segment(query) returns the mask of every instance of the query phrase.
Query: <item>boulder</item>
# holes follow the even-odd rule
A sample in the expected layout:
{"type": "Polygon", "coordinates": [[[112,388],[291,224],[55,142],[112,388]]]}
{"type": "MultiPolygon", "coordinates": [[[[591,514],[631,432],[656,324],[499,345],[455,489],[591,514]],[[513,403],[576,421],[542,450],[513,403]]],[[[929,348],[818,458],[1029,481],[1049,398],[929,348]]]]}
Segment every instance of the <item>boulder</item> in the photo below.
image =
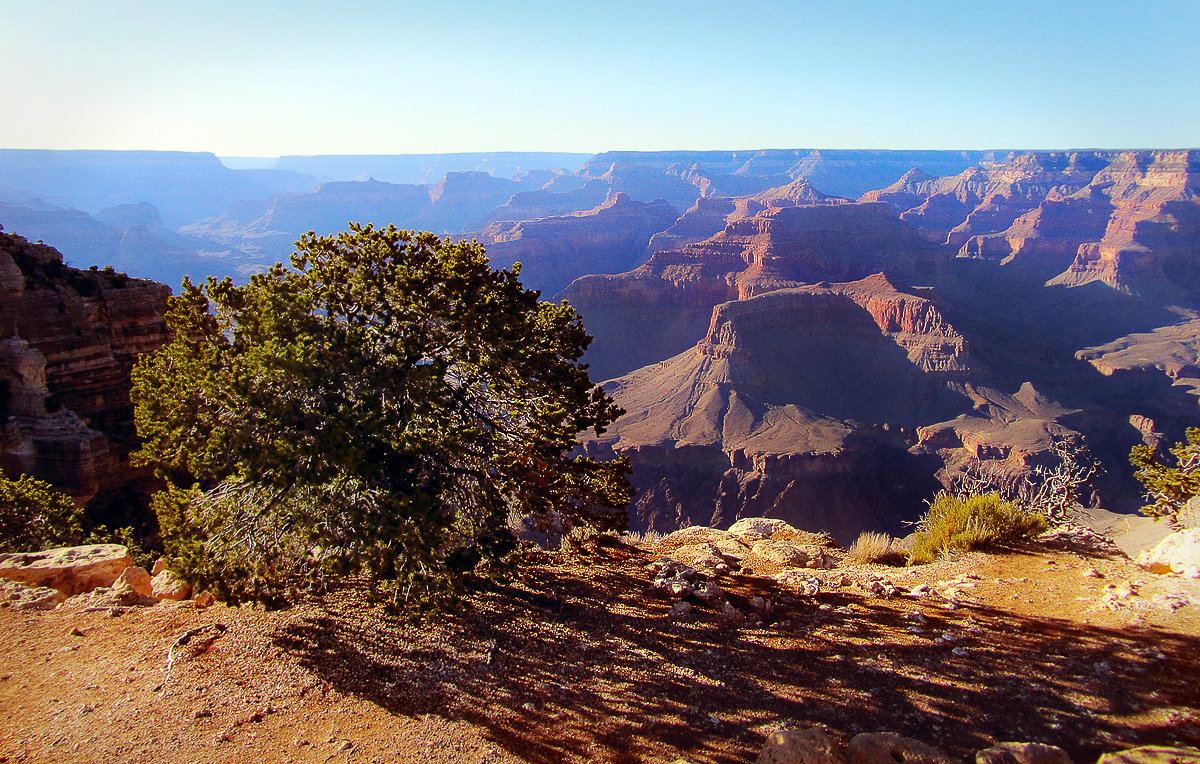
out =
{"type": "MultiPolygon", "coordinates": [[[[704,526],[690,526],[667,535],[658,541],[658,548],[662,551],[695,547],[705,547],[725,556],[740,558],[749,552],[749,547],[742,538],[731,532],[704,526]]],[[[672,559],[678,559],[678,555],[672,554],[672,559]]]]}
{"type": "Polygon", "coordinates": [[[822,729],[814,727],[802,729],[783,728],[769,735],[757,759],[755,764],[846,764],[845,758],[837,751],[822,729]]]}
{"type": "Polygon", "coordinates": [[[794,537],[799,535],[799,531],[783,520],[768,518],[752,517],[739,520],[730,527],[729,532],[748,543],[773,538],[777,535],[788,537],[794,537]]]}
{"type": "Polygon", "coordinates": [[[783,541],[776,541],[765,539],[753,543],[751,550],[754,555],[768,561],[787,567],[806,567],[810,561],[810,557],[805,551],[790,543],[783,541]]]}
{"type": "Polygon", "coordinates": [[[1138,564],[1155,573],[1174,573],[1194,578],[1200,578],[1200,528],[1189,528],[1170,534],[1154,547],[1139,554],[1136,560],[1138,564]]]}
{"type": "MultiPolygon", "coordinates": [[[[191,592],[191,585],[172,571],[164,567],[151,578],[152,595],[161,600],[170,600],[177,601],[187,599],[191,592]]],[[[160,567],[156,564],[156,568],[160,567]]]]}
{"type": "Polygon", "coordinates": [[[113,584],[113,593],[119,598],[154,597],[154,585],[149,573],[142,567],[131,566],[122,571],[113,584]]]}
{"type": "Polygon", "coordinates": [[[31,553],[12,553],[0,555],[0,576],[32,586],[47,586],[58,590],[68,597],[88,592],[96,588],[112,586],[125,569],[133,565],[132,557],[125,546],[112,544],[101,544],[75,547],[60,548],[31,553]]]}
{"type": "Polygon", "coordinates": [[[1070,757],[1064,750],[1055,746],[1037,743],[1023,743],[1010,742],[999,743],[987,749],[977,752],[975,758],[976,764],[1072,764],[1070,757]]]}
{"type": "Polygon", "coordinates": [[[958,764],[957,760],[919,741],[893,733],[884,732],[859,734],[852,739],[847,749],[848,764],[958,764]]]}
{"type": "Polygon", "coordinates": [[[1200,764],[1200,749],[1192,747],[1145,746],[1124,751],[1106,754],[1100,757],[1096,764],[1200,764]]]}
{"type": "Polygon", "coordinates": [[[66,595],[56,589],[49,587],[31,587],[15,582],[5,581],[0,584],[0,606],[7,607],[18,610],[51,610],[55,608],[66,599],[66,595]]]}

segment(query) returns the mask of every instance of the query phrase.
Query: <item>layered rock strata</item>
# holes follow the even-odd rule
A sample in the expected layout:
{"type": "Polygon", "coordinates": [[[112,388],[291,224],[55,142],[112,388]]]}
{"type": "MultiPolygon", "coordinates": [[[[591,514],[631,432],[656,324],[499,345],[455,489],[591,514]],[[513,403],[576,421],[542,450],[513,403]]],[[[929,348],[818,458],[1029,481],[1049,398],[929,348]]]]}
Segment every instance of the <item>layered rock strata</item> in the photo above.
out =
{"type": "Polygon", "coordinates": [[[522,222],[500,222],[492,224],[477,237],[484,246],[494,268],[509,268],[518,261],[523,265],[522,282],[527,287],[541,290],[545,296],[554,295],[576,278],[587,274],[620,273],[638,266],[645,259],[647,244],[653,235],[671,226],[679,216],[678,210],[663,201],[646,203],[632,201],[624,194],[617,193],[592,210],[522,222]]]}
{"type": "Polygon", "coordinates": [[[704,337],[714,305],[783,288],[824,281],[850,281],[880,271],[906,280],[928,278],[938,263],[938,251],[911,228],[894,217],[884,203],[846,204],[794,207],[769,207],[752,216],[727,222],[723,231],[699,243],[652,255],[649,261],[634,271],[616,276],[587,276],[572,283],[561,295],[580,311],[589,330],[597,339],[587,357],[594,379],[607,379],[676,354],[704,337]]]}
{"type": "Polygon", "coordinates": [[[863,195],[863,201],[884,201],[931,240],[952,247],[960,256],[989,259],[1031,267],[1054,283],[1073,287],[1097,281],[1122,290],[1160,294],[1176,299],[1184,294],[1193,296],[1200,285],[1196,267],[1200,260],[1196,242],[1200,234],[1200,150],[1089,151],[1012,154],[1003,160],[968,169],[957,176],[937,178],[915,169],[888,187],[863,195]]]}
{"type": "Polygon", "coordinates": [[[829,529],[844,538],[866,528],[898,529],[899,521],[918,511],[920,494],[931,490],[933,469],[916,467],[923,457],[911,452],[919,423],[941,421],[972,409],[970,396],[962,392],[975,375],[966,341],[929,299],[899,291],[881,274],[852,283],[785,289],[718,305],[712,312],[707,334],[695,347],[668,360],[609,382],[606,387],[628,413],[588,449],[597,454],[630,454],[634,465],[634,481],[641,491],[630,512],[634,527],[668,530],[692,524],[726,526],[739,517],[757,515],[780,518],[800,527],[829,529]]]}
{"type": "Polygon", "coordinates": [[[51,481],[84,502],[104,481],[119,480],[117,464],[134,445],[132,406],[129,396],[131,369],[138,355],[160,348],[168,339],[164,316],[169,287],[104,271],[82,271],[64,266],[60,252],[0,231],[0,331],[8,337],[2,356],[6,395],[3,427],[6,465],[51,481]]]}

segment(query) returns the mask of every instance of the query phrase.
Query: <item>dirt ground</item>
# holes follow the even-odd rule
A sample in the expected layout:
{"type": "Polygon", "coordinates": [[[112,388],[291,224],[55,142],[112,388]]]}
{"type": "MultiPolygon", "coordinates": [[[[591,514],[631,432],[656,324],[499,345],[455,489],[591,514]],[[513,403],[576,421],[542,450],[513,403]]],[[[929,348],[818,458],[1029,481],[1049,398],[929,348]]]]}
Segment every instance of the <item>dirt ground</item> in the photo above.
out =
{"type": "Polygon", "coordinates": [[[585,762],[749,762],[778,723],[822,724],[841,742],[860,732],[892,731],[917,738],[963,759],[996,741],[1037,741],[1062,746],[1078,762],[1092,762],[1103,752],[1147,744],[1200,745],[1200,582],[1142,572],[1114,549],[1064,538],[998,554],[975,553],[913,569],[843,563],[838,570],[814,571],[826,584],[819,596],[790,596],[766,576],[732,575],[719,581],[745,611],[756,594],[776,601],[760,627],[735,623],[698,603],[688,616],[670,617],[671,601],[652,590],[651,552],[622,545],[602,545],[586,556],[556,556],[526,568],[521,580],[473,596],[461,617],[417,627],[361,605],[351,590],[286,611],[172,605],[88,612],[74,599],[50,612],[0,610],[0,762],[585,762]],[[941,594],[880,596],[866,590],[880,576],[903,591],[925,583],[941,594]],[[202,625],[211,627],[172,651],[179,636],[202,625]]]}

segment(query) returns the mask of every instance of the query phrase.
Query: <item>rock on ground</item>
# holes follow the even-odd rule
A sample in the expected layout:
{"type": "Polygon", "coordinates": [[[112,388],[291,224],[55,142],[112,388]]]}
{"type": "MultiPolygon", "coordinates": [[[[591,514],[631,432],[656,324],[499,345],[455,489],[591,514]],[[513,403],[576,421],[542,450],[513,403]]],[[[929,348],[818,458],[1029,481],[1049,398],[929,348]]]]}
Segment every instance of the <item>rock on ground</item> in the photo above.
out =
{"type": "Polygon", "coordinates": [[[819,727],[800,729],[791,729],[785,728],[770,734],[761,752],[756,760],[756,764],[846,764],[846,759],[837,751],[825,733],[819,727]]]}
{"type": "Polygon", "coordinates": [[[1146,746],[1115,753],[1106,754],[1100,757],[1096,764],[1200,764],[1200,749],[1188,747],[1146,746]]]}
{"type": "Polygon", "coordinates": [[[1055,746],[1036,743],[1024,743],[1008,742],[997,744],[987,749],[977,752],[975,758],[976,764],[1072,764],[1072,760],[1064,750],[1055,746]]]}
{"type": "Polygon", "coordinates": [[[87,592],[99,587],[111,587],[125,569],[131,566],[133,561],[128,549],[124,545],[100,544],[75,547],[67,547],[29,553],[12,553],[0,555],[0,576],[32,586],[44,586],[56,589],[68,597],[87,592]]]}
{"type": "Polygon", "coordinates": [[[187,599],[191,592],[191,585],[169,569],[162,568],[151,578],[151,595],[159,599],[177,601],[187,599]]]}
{"type": "Polygon", "coordinates": [[[884,732],[859,734],[850,741],[847,751],[847,757],[850,764],[957,764],[955,759],[919,741],[893,733],[884,732]]]}
{"type": "Polygon", "coordinates": [[[1193,578],[1200,578],[1200,528],[1191,528],[1172,533],[1151,549],[1140,554],[1137,559],[1138,563],[1152,572],[1159,573],[1174,573],[1193,578]]]}

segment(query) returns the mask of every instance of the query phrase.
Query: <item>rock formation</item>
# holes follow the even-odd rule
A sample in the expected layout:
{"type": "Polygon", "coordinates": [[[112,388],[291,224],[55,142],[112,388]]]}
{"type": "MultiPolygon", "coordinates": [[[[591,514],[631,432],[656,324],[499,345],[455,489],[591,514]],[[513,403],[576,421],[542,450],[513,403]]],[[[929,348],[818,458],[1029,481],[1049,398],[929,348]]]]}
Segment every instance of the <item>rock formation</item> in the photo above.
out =
{"type": "Polygon", "coordinates": [[[766,208],[753,216],[727,223],[723,231],[702,242],[671,251],[655,253],[646,264],[629,273],[616,276],[589,276],[575,281],[562,295],[582,313],[587,328],[598,338],[587,356],[594,379],[606,379],[674,355],[704,337],[714,305],[768,291],[822,281],[849,281],[879,272],[907,279],[926,279],[937,266],[937,250],[879,203],[766,208]]]}
{"type": "Polygon", "coordinates": [[[913,516],[920,492],[930,489],[914,466],[920,457],[909,453],[918,423],[942,421],[973,408],[964,388],[974,373],[965,339],[928,299],[899,291],[881,274],[852,283],[783,289],[715,306],[706,337],[694,348],[660,364],[647,367],[605,385],[628,413],[588,448],[597,453],[628,453],[634,458],[634,482],[641,489],[631,514],[633,526],[667,530],[685,525],[727,525],[745,514],[777,517],[804,528],[828,528],[841,537],[871,527],[897,529],[899,519],[913,516]]]}
{"type": "Polygon", "coordinates": [[[1097,281],[1127,291],[1162,293],[1176,299],[1181,295],[1194,295],[1200,284],[1196,268],[1198,255],[1195,242],[1200,233],[1200,150],[1159,151],[1085,151],[1012,154],[1002,160],[969,169],[954,177],[935,178],[915,169],[888,187],[863,195],[863,201],[885,201],[933,241],[953,247],[959,256],[991,259],[1032,268],[1055,284],[1075,286],[1097,281]]]}
{"type": "Polygon", "coordinates": [[[592,210],[522,222],[497,222],[485,229],[478,238],[486,247],[489,258],[494,268],[508,268],[518,261],[523,265],[522,282],[527,287],[541,290],[546,297],[554,295],[576,278],[587,274],[620,273],[640,265],[646,256],[647,243],[653,235],[672,225],[679,216],[678,211],[663,201],[647,203],[631,201],[625,194],[617,193],[592,210]]]}
{"type": "Polygon", "coordinates": [[[4,466],[48,480],[81,501],[89,500],[103,484],[115,489],[125,479],[117,465],[134,445],[132,406],[129,396],[131,367],[139,354],[157,349],[168,340],[163,316],[170,291],[165,285],[135,279],[110,271],[84,271],[64,266],[60,252],[0,231],[0,330],[7,338],[0,353],[3,405],[4,466]]]}

